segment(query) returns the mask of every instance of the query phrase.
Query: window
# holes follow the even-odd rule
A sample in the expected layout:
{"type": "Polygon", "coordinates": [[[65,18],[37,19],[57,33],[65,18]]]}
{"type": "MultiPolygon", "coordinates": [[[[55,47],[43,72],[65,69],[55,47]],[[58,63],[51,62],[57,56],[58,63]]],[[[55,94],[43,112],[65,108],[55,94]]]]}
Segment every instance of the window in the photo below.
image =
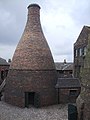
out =
{"type": "Polygon", "coordinates": [[[85,56],[86,54],[86,47],[82,47],[84,48],[79,48],[79,56],[85,56]]]}
{"type": "Polygon", "coordinates": [[[85,56],[86,54],[86,47],[83,47],[82,51],[82,55],[85,56]]]}
{"type": "Polygon", "coordinates": [[[79,56],[82,56],[82,48],[80,48],[79,51],[79,56]]]}
{"type": "Polygon", "coordinates": [[[1,79],[4,80],[4,71],[1,71],[1,79]]]}
{"type": "Polygon", "coordinates": [[[86,50],[87,50],[85,46],[84,48],[84,55],[86,55],[86,50]]]}
{"type": "Polygon", "coordinates": [[[77,94],[77,90],[70,90],[70,96],[76,96],[77,94]]]}
{"type": "Polygon", "coordinates": [[[75,52],[75,56],[76,58],[78,54],[78,50],[76,48],[75,52]]]}
{"type": "Polygon", "coordinates": [[[5,70],[5,77],[7,77],[8,71],[9,70],[5,70]]]}

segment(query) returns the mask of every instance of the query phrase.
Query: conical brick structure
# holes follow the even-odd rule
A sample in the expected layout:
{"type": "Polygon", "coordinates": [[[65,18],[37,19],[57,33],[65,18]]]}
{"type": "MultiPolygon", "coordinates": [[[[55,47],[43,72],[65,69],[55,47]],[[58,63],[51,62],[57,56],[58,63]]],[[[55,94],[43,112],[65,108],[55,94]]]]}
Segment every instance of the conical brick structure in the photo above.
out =
{"type": "Polygon", "coordinates": [[[25,29],[21,38],[21,39],[18,44],[13,57],[8,75],[6,82],[5,95],[5,101],[8,103],[21,107],[27,107],[31,104],[37,107],[45,106],[49,105],[54,104],[57,102],[55,86],[57,79],[57,77],[54,63],[50,50],[43,33],[40,22],[40,6],[36,4],[32,4],[28,6],[28,17],[25,29]]]}

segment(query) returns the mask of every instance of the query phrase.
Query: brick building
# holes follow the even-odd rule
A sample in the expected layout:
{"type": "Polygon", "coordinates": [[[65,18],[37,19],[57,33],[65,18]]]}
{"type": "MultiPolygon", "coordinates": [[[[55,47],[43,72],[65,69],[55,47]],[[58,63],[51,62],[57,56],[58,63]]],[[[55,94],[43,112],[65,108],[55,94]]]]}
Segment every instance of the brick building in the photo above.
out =
{"type": "Polygon", "coordinates": [[[56,86],[57,91],[58,95],[58,103],[76,103],[76,99],[80,93],[81,87],[79,80],[76,78],[58,78],[58,80],[56,86]]]}
{"type": "Polygon", "coordinates": [[[10,67],[6,82],[5,93],[5,101],[8,103],[21,107],[29,107],[29,105],[33,105],[37,107],[45,106],[58,103],[57,102],[57,95],[55,87],[57,80],[57,76],[55,67],[51,52],[45,38],[41,27],[40,20],[40,6],[36,4],[32,4],[28,6],[28,17],[25,29],[21,38],[18,44],[13,57],[10,67]]]}
{"type": "Polygon", "coordinates": [[[10,64],[9,66],[9,64],[5,59],[1,58],[0,59],[0,85],[6,77],[9,69],[10,64]]]}
{"type": "Polygon", "coordinates": [[[63,61],[65,62],[55,62],[55,66],[57,71],[58,78],[64,78],[62,77],[66,78],[70,78],[73,77],[73,73],[74,69],[73,64],[72,62],[66,62],[66,60],[63,61]]]}
{"type": "Polygon", "coordinates": [[[88,36],[90,33],[90,27],[86,26],[85,25],[82,29],[80,34],[78,38],[74,44],[74,75],[75,77],[79,77],[80,75],[80,68],[84,66],[84,61],[86,53],[86,51],[88,43],[88,36]]]}
{"type": "MultiPolygon", "coordinates": [[[[90,120],[90,27],[86,27],[87,30],[86,31],[87,40],[86,38],[87,44],[86,46],[88,47],[86,47],[87,51],[86,49],[86,54],[85,54],[83,62],[83,66],[81,66],[82,68],[80,70],[80,75],[79,73],[81,85],[81,91],[79,97],[78,97],[76,102],[77,104],[78,116],[78,120],[90,120]]],[[[85,37],[86,36],[82,37],[85,38],[85,37]]]]}

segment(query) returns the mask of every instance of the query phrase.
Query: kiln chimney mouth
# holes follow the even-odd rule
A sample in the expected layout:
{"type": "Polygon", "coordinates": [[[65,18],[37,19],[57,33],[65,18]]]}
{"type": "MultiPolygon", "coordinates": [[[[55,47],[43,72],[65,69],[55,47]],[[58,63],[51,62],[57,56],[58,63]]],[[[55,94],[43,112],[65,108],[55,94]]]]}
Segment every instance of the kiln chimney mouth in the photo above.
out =
{"type": "Polygon", "coordinates": [[[40,10],[40,6],[37,4],[31,4],[26,8],[34,7],[38,7],[40,10]]]}

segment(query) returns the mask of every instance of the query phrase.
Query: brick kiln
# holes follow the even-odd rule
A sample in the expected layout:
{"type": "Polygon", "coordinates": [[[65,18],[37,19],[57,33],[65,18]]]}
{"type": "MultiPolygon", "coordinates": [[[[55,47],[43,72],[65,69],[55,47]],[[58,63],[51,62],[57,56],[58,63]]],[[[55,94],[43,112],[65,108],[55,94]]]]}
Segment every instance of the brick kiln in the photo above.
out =
{"type": "Polygon", "coordinates": [[[56,95],[55,85],[57,80],[57,77],[53,59],[48,45],[45,38],[41,27],[40,20],[40,9],[39,5],[35,4],[32,4],[28,6],[28,17],[25,29],[19,42],[15,51],[11,64],[9,72],[7,77],[5,91],[5,101],[8,103],[21,107],[29,107],[29,105],[33,105],[37,107],[45,106],[53,104],[56,104],[57,100],[56,95]]]}

